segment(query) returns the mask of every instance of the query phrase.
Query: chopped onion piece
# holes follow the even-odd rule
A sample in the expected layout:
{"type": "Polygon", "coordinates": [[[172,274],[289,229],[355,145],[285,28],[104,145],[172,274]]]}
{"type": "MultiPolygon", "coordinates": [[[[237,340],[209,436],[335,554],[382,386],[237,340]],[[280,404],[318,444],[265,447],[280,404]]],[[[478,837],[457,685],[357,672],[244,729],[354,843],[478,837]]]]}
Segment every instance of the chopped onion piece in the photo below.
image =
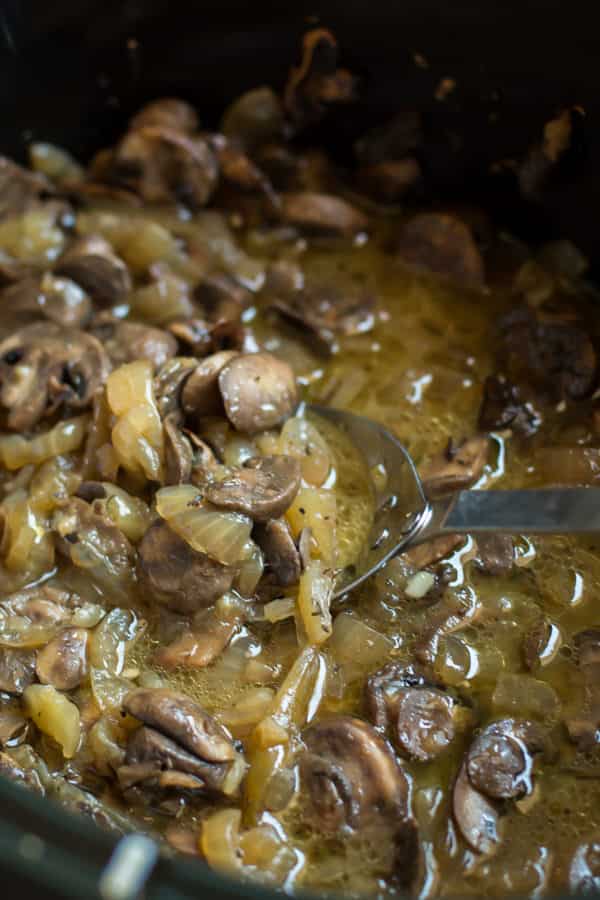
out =
{"type": "Polygon", "coordinates": [[[60,422],[47,432],[37,435],[32,438],[25,438],[20,435],[0,435],[0,461],[8,470],[14,470],[30,464],[39,464],[56,456],[72,452],[79,448],[85,438],[89,417],[85,415],[60,422]]]}
{"type": "Polygon", "coordinates": [[[332,455],[327,443],[318,430],[310,421],[298,415],[287,420],[282,429],[279,444],[279,453],[295,457],[300,461],[303,479],[312,486],[319,487],[327,480],[332,464],[332,455]]]}
{"type": "Polygon", "coordinates": [[[334,577],[331,571],[324,571],[320,560],[311,560],[300,578],[298,597],[298,606],[303,626],[309,643],[314,644],[320,644],[326,641],[331,634],[332,628],[330,605],[334,587],[334,577]]]}
{"type": "Polygon", "coordinates": [[[81,734],[80,715],[77,706],[63,694],[58,691],[51,685],[34,684],[25,689],[23,696],[23,705],[26,715],[30,717],[40,731],[52,738],[61,746],[64,757],[68,759],[74,756],[78,748],[81,734]]]}

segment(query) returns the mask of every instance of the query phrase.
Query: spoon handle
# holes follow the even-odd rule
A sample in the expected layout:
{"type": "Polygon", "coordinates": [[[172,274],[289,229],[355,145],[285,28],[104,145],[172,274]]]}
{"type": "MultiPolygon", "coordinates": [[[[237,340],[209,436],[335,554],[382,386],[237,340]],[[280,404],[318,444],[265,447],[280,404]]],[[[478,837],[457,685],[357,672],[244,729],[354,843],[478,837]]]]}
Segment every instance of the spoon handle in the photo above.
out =
{"type": "Polygon", "coordinates": [[[576,487],[526,490],[463,490],[448,498],[429,503],[429,515],[423,517],[423,526],[410,544],[418,544],[442,534],[463,533],[554,534],[600,533],[600,488],[576,487]]]}

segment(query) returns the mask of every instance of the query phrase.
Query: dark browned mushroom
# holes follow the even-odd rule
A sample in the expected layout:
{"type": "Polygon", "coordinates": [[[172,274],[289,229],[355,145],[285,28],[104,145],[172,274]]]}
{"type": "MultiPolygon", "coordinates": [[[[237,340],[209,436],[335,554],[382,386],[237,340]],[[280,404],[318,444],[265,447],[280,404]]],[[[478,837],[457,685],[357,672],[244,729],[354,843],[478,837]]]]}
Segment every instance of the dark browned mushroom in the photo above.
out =
{"type": "Polygon", "coordinates": [[[14,745],[21,742],[27,734],[28,723],[24,716],[18,704],[10,705],[4,702],[0,710],[0,746],[14,745]]]}
{"type": "Polygon", "coordinates": [[[274,427],[280,424],[292,414],[297,404],[297,391],[294,373],[290,366],[269,353],[262,353],[237,355],[220,371],[218,381],[227,417],[236,430],[251,434],[274,427]]]}
{"type": "Polygon", "coordinates": [[[163,419],[171,414],[181,412],[181,392],[184,382],[197,366],[197,360],[191,357],[175,357],[162,365],[155,376],[154,381],[154,393],[158,409],[163,419]]]}
{"type": "Polygon", "coordinates": [[[405,887],[413,883],[418,866],[419,848],[418,830],[409,808],[409,778],[396,761],[388,746],[370,725],[358,719],[347,716],[339,716],[318,723],[305,731],[303,737],[306,748],[300,759],[300,777],[308,817],[315,821],[322,832],[331,835],[342,835],[354,832],[368,833],[369,828],[374,827],[381,840],[384,828],[390,837],[394,855],[391,864],[394,878],[405,887]]]}
{"type": "Polygon", "coordinates": [[[477,537],[477,555],[474,563],[480,571],[488,575],[508,575],[514,567],[514,549],[512,536],[503,534],[482,534],[477,537]]]}
{"type": "Polygon", "coordinates": [[[35,652],[17,648],[0,647],[0,691],[15,695],[21,695],[26,688],[35,681],[35,675],[36,659],[35,652]]]}
{"type": "Polygon", "coordinates": [[[402,261],[411,266],[449,277],[454,280],[467,286],[478,287],[484,283],[484,269],[481,256],[469,227],[457,217],[443,213],[421,213],[409,220],[401,229],[398,241],[397,251],[402,261]]]}
{"type": "Polygon", "coordinates": [[[420,147],[423,137],[420,113],[408,110],[397,114],[391,119],[373,128],[356,141],[354,148],[356,157],[361,166],[375,166],[383,162],[403,160],[420,147]]]}
{"type": "Polygon", "coordinates": [[[138,575],[142,584],[150,591],[152,596],[177,611],[189,613],[211,605],[231,587],[236,570],[225,566],[204,554],[195,551],[182,539],[172,531],[164,521],[158,520],[147,531],[138,547],[138,575]]]}
{"type": "Polygon", "coordinates": [[[155,124],[134,128],[127,133],[115,149],[109,168],[109,178],[111,182],[131,190],[138,194],[148,203],[179,202],[192,209],[201,208],[207,203],[216,187],[218,179],[218,162],[209,142],[203,136],[186,134],[176,128],[155,124]]]}
{"type": "Polygon", "coordinates": [[[503,318],[500,324],[501,350],[501,364],[513,381],[530,385],[542,394],[542,398],[554,402],[562,400],[575,400],[585,396],[593,387],[597,365],[596,351],[583,323],[576,320],[568,313],[559,315],[536,312],[525,306],[515,310],[503,318]]]}
{"type": "Polygon", "coordinates": [[[511,799],[530,793],[533,785],[533,757],[547,748],[545,736],[539,725],[526,720],[505,719],[489,724],[473,741],[466,757],[466,772],[471,783],[475,789],[493,799],[511,799]]]}
{"type": "Polygon", "coordinates": [[[530,403],[523,400],[519,388],[511,383],[502,375],[489,375],[484,382],[482,402],[479,413],[479,428],[486,432],[507,428],[511,428],[525,436],[529,436],[537,431],[541,422],[541,418],[530,403]]]}
{"type": "Polygon", "coordinates": [[[291,192],[282,194],[280,214],[282,220],[311,234],[351,236],[368,228],[369,221],[366,215],[346,201],[334,195],[320,193],[309,191],[291,192]]]}
{"type": "Polygon", "coordinates": [[[291,68],[284,92],[283,102],[285,112],[298,131],[319,121],[325,114],[329,105],[340,102],[347,102],[353,99],[355,86],[354,79],[348,71],[338,67],[338,47],[336,39],[331,32],[323,28],[315,28],[308,31],[303,38],[301,61],[298,66],[291,68]]]}
{"type": "Polygon", "coordinates": [[[101,344],[95,337],[80,330],[62,328],[54,323],[36,322],[12,334],[0,343],[0,403],[8,410],[7,423],[9,428],[20,431],[29,429],[44,416],[56,411],[61,406],[72,409],[83,409],[90,405],[94,394],[105,381],[110,371],[109,360],[101,344]]]}
{"type": "Polygon", "coordinates": [[[152,788],[200,791],[236,796],[245,768],[242,757],[235,749],[226,731],[197,704],[188,697],[165,689],[139,689],[126,696],[123,706],[124,710],[142,722],[143,726],[132,734],[129,740],[125,764],[118,769],[119,780],[124,789],[141,784],[152,788]]]}
{"type": "Polygon", "coordinates": [[[63,630],[37,654],[36,673],[39,680],[42,684],[51,684],[58,690],[68,691],[78,687],[87,674],[87,652],[88,632],[85,628],[71,627],[63,630]]]}
{"type": "Polygon", "coordinates": [[[523,638],[523,658],[526,668],[532,671],[549,664],[556,656],[561,646],[562,639],[559,627],[543,615],[531,628],[523,638]]]}
{"type": "Polygon", "coordinates": [[[250,291],[241,285],[230,275],[226,273],[215,273],[206,277],[199,283],[194,292],[194,300],[199,304],[205,319],[209,322],[214,323],[220,320],[226,320],[239,321],[242,314],[252,303],[252,295],[250,291]]]}
{"type": "Polygon", "coordinates": [[[400,663],[390,663],[369,677],[366,684],[365,697],[367,712],[374,724],[391,736],[394,743],[403,755],[423,762],[432,760],[445,750],[453,740],[460,726],[459,717],[459,706],[453,697],[428,682],[420,669],[400,663]]]}
{"type": "Polygon", "coordinates": [[[134,130],[150,126],[165,127],[178,131],[191,133],[197,130],[199,123],[197,114],[191,105],[180,99],[174,98],[160,98],[145,105],[139,111],[129,122],[129,128],[134,130]]]}
{"type": "Polygon", "coordinates": [[[309,339],[315,340],[327,346],[332,345],[337,335],[350,336],[370,331],[375,323],[375,307],[374,298],[369,294],[362,293],[356,294],[349,290],[341,290],[334,286],[325,284],[301,290],[273,292],[272,308],[289,321],[307,331],[309,339]]]}
{"type": "Polygon", "coordinates": [[[0,221],[15,216],[19,216],[38,204],[41,198],[52,195],[54,191],[52,184],[46,177],[23,168],[5,157],[0,156],[0,221]]]}
{"type": "Polygon", "coordinates": [[[451,440],[443,453],[436,457],[426,466],[420,472],[425,492],[429,497],[434,498],[469,486],[482,475],[489,450],[489,441],[487,435],[477,435],[456,446],[451,440]]]}
{"type": "Polygon", "coordinates": [[[277,585],[285,587],[295,584],[299,581],[301,570],[301,558],[299,550],[294,541],[287,521],[283,518],[269,520],[263,524],[259,524],[254,527],[252,536],[265,555],[265,562],[268,574],[272,575],[277,585]]]}
{"type": "Polygon", "coordinates": [[[409,783],[407,775],[399,766],[386,743],[367,722],[347,716],[338,716],[323,721],[305,731],[302,736],[306,749],[300,760],[300,774],[309,810],[325,833],[336,834],[358,830],[376,816],[407,817],[409,813],[409,783]]]}
{"type": "Polygon", "coordinates": [[[356,174],[357,184],[360,190],[377,201],[383,203],[395,203],[405,196],[420,180],[421,170],[418,161],[411,156],[404,159],[384,161],[360,168],[356,174]]]}
{"type": "Polygon", "coordinates": [[[460,543],[464,541],[464,536],[458,535],[443,535],[439,537],[416,546],[401,554],[402,559],[409,565],[416,570],[420,570],[442,559],[452,552],[460,543]]]}
{"type": "Polygon", "coordinates": [[[98,303],[114,306],[124,301],[132,286],[131,277],[124,261],[117,256],[109,242],[99,235],[90,235],[77,239],[58,260],[55,271],[59,274],[69,277],[78,284],[98,303]]]}
{"type": "Polygon", "coordinates": [[[213,354],[202,361],[186,379],[181,392],[181,407],[186,416],[191,417],[194,421],[201,417],[222,414],[223,410],[223,401],[219,384],[219,376],[221,372],[238,354],[234,351],[229,350],[213,354]]]}
{"type": "Polygon", "coordinates": [[[190,482],[194,453],[191,442],[181,429],[181,415],[177,412],[167,415],[163,423],[164,435],[165,474],[163,482],[167,485],[172,485],[190,482]]]}
{"type": "Polygon", "coordinates": [[[204,490],[204,497],[216,506],[245,513],[258,522],[263,522],[283,515],[293,501],[300,487],[301,473],[299,461],[293,457],[278,455],[250,459],[244,465],[233,470],[221,479],[209,482],[204,490]]]}

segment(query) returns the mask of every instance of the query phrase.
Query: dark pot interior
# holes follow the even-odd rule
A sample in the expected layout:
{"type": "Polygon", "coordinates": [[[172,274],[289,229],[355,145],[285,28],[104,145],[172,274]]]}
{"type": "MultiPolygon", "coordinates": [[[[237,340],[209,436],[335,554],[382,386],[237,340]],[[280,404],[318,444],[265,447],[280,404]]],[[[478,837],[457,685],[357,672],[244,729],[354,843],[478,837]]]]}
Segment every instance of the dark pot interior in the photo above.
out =
{"type": "MultiPolygon", "coordinates": [[[[597,86],[600,69],[596,35],[586,1],[532,0],[527,5],[515,0],[442,3],[437,0],[350,0],[313,3],[236,2],[229,0],[180,3],[175,0],[0,0],[0,152],[21,158],[30,139],[49,140],[68,147],[84,160],[118,133],[130,112],[147,100],[167,93],[195,102],[205,123],[213,124],[225,104],[243,90],[266,82],[281,87],[304,27],[317,19],[334,30],[343,49],[345,65],[362,76],[362,97],[355,106],[333,117],[314,140],[325,140],[342,161],[356,135],[400,109],[420,109],[425,120],[426,142],[423,161],[432,201],[453,198],[484,203],[511,230],[532,240],[556,236],[570,236],[594,262],[600,246],[597,211],[600,206],[600,97],[597,86]],[[491,175],[490,168],[497,160],[522,158],[529,147],[541,138],[544,123],[565,106],[581,107],[569,153],[537,200],[521,200],[513,175],[491,175]],[[457,86],[444,102],[434,98],[439,79],[450,77],[457,86]]],[[[110,851],[109,837],[50,808],[37,809],[37,801],[10,785],[0,785],[3,797],[0,847],[5,886],[42,885],[45,896],[94,896],[96,874],[110,851]],[[38,825],[56,858],[32,867],[15,850],[24,828],[36,830],[38,825]],[[69,880],[65,873],[73,865],[80,875],[69,880]]],[[[209,896],[213,897],[260,896],[252,889],[234,887],[194,866],[163,864],[147,896],[161,897],[209,896]]]]}

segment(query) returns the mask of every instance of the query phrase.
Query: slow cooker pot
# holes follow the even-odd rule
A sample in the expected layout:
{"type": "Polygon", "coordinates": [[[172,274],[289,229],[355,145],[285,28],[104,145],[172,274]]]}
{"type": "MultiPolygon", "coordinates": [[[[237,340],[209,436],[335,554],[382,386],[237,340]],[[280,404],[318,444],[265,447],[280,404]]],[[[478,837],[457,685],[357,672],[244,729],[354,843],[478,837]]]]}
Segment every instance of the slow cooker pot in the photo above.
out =
{"type": "MultiPolygon", "coordinates": [[[[344,64],[361,77],[361,100],[331,117],[312,140],[325,142],[342,163],[358,134],[400,109],[419,109],[427,132],[423,162],[435,200],[458,199],[483,205],[510,231],[531,241],[568,236],[590,257],[593,273],[600,250],[597,211],[600,207],[600,97],[597,87],[600,65],[594,25],[586,1],[532,0],[528,3],[460,0],[448,5],[432,0],[343,0],[295,3],[173,0],[0,0],[0,152],[21,159],[30,140],[47,140],[66,147],[83,160],[115,138],[131,113],[147,100],[164,95],[181,96],[196,105],[205,124],[214,124],[224,106],[245,89],[263,84],[282,85],[304,29],[318,21],[334,30],[342,47],[344,64]],[[578,110],[570,150],[538,197],[523,199],[509,162],[521,159],[541,137],[544,123],[566,107],[578,110]],[[452,88],[442,98],[437,88],[444,78],[452,88]]],[[[116,837],[0,778],[0,868],[4,890],[53,898],[99,897],[99,880],[114,849],[116,837]]],[[[276,895],[257,887],[233,883],[197,863],[160,857],[144,889],[147,898],[265,898],[276,895]]]]}

